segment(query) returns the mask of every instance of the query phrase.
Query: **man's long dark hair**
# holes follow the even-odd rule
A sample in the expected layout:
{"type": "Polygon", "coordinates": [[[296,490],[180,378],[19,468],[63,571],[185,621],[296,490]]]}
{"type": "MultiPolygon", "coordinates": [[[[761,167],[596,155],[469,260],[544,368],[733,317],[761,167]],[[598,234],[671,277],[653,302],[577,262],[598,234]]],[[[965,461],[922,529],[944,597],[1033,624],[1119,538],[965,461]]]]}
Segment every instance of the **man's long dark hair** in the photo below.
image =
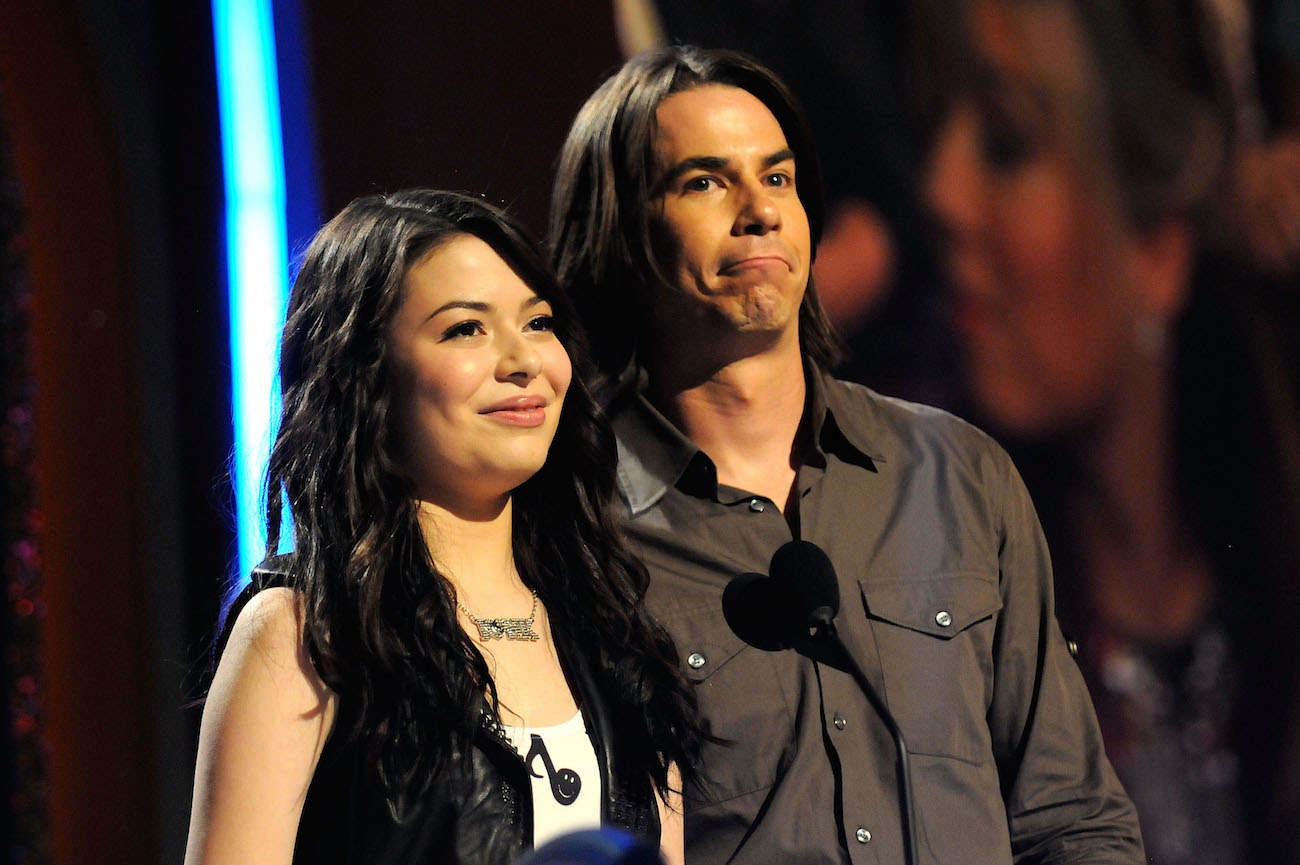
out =
{"type": "MultiPolygon", "coordinates": [[[[808,124],[794,97],[775,74],[744,54],[725,50],[676,45],[637,55],[598,88],[576,115],[560,155],[551,204],[549,230],[553,264],[561,285],[575,300],[590,334],[597,364],[605,377],[616,378],[633,362],[650,291],[668,282],[653,253],[651,192],[658,170],[654,149],[657,107],[669,95],[703,86],[717,84],[737,87],[755,96],[772,112],[796,158],[798,195],[808,217],[814,251],[823,231],[824,203],[819,167],[808,124]]],[[[823,369],[835,367],[842,349],[810,278],[799,313],[800,343],[804,356],[823,369]]]]}
{"type": "Polygon", "coordinates": [[[318,674],[340,701],[334,733],[360,747],[397,814],[414,802],[457,754],[465,754],[478,728],[485,697],[496,708],[496,690],[481,652],[458,624],[454,586],[440,573],[419,526],[414,485],[399,456],[386,330],[402,299],[405,275],[422,257],[456,236],[471,235],[488,243],[555,310],[557,334],[574,361],[575,373],[545,467],[514,492],[514,556],[520,575],[543,601],[562,648],[582,646],[581,658],[561,658],[585,666],[594,678],[622,736],[618,758],[646,771],[661,793],[667,789],[667,767],[676,762],[688,775],[701,735],[693,693],[682,674],[671,638],[644,610],[647,571],[626,549],[608,508],[614,492],[615,441],[580,376],[585,351],[567,304],[533,245],[513,219],[478,199],[449,192],[416,190],[358,198],[321,230],[307,249],[290,298],[281,351],[282,419],[271,453],[266,486],[268,550],[279,546],[283,501],[292,513],[294,552],[287,560],[288,578],[303,600],[303,640],[318,674]]]}

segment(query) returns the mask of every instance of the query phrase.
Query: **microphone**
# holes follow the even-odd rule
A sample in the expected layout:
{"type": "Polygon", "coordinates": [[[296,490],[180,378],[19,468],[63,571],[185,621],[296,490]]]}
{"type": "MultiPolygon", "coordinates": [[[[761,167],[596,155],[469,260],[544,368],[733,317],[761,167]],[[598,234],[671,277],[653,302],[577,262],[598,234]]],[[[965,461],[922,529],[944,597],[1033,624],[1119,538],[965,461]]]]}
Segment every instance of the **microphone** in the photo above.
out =
{"type": "Polygon", "coordinates": [[[810,631],[819,631],[832,625],[840,605],[839,586],[834,568],[827,554],[817,545],[809,541],[795,540],[786,543],[776,551],[771,560],[770,573],[773,582],[784,589],[795,615],[799,616],[810,631]]]}
{"type": "Polygon", "coordinates": [[[789,648],[799,635],[789,613],[792,602],[783,587],[762,573],[743,573],[730,581],[724,590],[722,601],[724,617],[732,631],[747,644],[766,651],[776,651],[789,648]]]}
{"type": "Polygon", "coordinates": [[[771,558],[770,571],[773,595],[786,600],[798,626],[807,628],[807,640],[828,644],[853,677],[890,734],[895,746],[901,822],[905,864],[916,865],[916,821],[907,750],[901,731],[891,713],[837,633],[834,622],[840,606],[839,584],[834,567],[828,555],[817,544],[795,539],[781,546],[771,558]]]}
{"type": "Polygon", "coordinates": [[[662,860],[657,849],[649,843],[637,838],[618,828],[608,826],[598,829],[582,830],[560,836],[538,848],[521,860],[519,865],[661,865],[662,860]]]}

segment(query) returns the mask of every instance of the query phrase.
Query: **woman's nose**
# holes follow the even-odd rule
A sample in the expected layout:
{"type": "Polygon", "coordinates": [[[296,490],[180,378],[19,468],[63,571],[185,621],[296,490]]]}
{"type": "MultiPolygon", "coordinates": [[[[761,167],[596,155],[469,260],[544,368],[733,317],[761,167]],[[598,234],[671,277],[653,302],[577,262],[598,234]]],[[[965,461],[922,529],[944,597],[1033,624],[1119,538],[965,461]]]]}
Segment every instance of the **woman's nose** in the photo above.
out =
{"type": "Polygon", "coordinates": [[[926,171],[924,188],[927,205],[949,235],[960,234],[970,231],[980,217],[979,191],[980,181],[980,166],[978,158],[978,130],[974,110],[968,106],[958,106],[948,114],[931,148],[926,171]]]}
{"type": "Polygon", "coordinates": [[[537,350],[523,334],[514,334],[504,338],[497,373],[499,379],[518,379],[526,382],[531,380],[541,373],[542,365],[541,357],[537,350]]]}

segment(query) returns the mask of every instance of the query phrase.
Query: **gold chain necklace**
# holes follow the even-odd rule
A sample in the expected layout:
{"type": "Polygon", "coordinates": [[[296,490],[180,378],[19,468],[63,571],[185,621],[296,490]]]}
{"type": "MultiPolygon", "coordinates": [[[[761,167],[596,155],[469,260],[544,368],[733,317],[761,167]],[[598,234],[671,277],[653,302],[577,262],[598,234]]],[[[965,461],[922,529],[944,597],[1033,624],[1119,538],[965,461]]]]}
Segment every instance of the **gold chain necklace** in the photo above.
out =
{"type": "Polygon", "coordinates": [[[536,590],[532,591],[533,602],[530,614],[527,618],[477,618],[457,599],[457,608],[478,628],[482,641],[501,639],[516,641],[537,641],[541,638],[532,628],[538,609],[538,598],[536,590]]]}

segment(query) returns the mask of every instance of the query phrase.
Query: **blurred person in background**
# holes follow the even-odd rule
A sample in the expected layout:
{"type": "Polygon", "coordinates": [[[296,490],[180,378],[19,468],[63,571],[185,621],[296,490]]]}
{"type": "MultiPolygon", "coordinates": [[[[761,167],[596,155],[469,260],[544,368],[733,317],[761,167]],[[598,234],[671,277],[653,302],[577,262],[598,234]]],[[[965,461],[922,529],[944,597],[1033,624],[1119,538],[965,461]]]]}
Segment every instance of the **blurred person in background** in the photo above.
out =
{"type": "Polygon", "coordinates": [[[1215,74],[1217,94],[1228,110],[1232,141],[1229,172],[1230,206],[1226,211],[1229,234],[1258,269],[1272,276],[1295,276],[1300,273],[1300,3],[1295,0],[1200,0],[1203,40],[1215,74]]]}
{"type": "Polygon", "coordinates": [[[1300,649],[1291,634],[1300,611],[1300,459],[1292,388],[1271,337],[1266,298],[1255,277],[1215,242],[1225,190],[1231,190],[1232,122],[1203,33],[1205,17],[1193,0],[972,0],[958,17],[946,8],[928,20],[937,53],[921,64],[932,76],[936,125],[928,181],[928,199],[944,231],[969,393],[984,420],[1012,444],[1053,546],[1061,625],[1077,643],[1111,758],[1137,806],[1149,856],[1162,865],[1300,862],[1300,687],[1300,649]]]}

